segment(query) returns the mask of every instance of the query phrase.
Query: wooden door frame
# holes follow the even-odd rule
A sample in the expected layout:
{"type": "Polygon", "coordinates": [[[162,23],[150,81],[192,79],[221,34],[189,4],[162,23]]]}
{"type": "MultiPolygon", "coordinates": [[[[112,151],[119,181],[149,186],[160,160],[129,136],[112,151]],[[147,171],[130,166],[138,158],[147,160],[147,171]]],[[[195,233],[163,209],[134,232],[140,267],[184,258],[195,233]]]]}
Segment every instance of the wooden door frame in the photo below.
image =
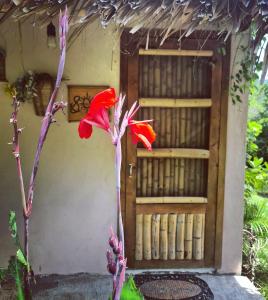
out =
{"type": "MultiPolygon", "coordinates": [[[[215,245],[214,260],[207,261],[203,262],[179,261],[164,262],[166,267],[176,268],[178,264],[181,267],[213,267],[217,269],[221,267],[222,255],[223,220],[224,204],[225,165],[226,155],[227,121],[229,87],[230,57],[230,38],[224,45],[226,51],[224,56],[220,56],[219,50],[223,45],[223,41],[218,38],[217,34],[213,34],[204,32],[195,32],[192,38],[183,39],[180,43],[181,49],[190,50],[199,50],[202,44],[202,50],[214,50],[213,62],[214,66],[220,63],[222,75],[221,78],[221,86],[212,89],[212,93],[211,97],[218,97],[217,105],[215,113],[220,115],[217,126],[219,133],[216,157],[217,161],[214,166],[218,175],[217,178],[216,188],[213,192],[217,198],[215,210],[215,245]]],[[[139,47],[145,47],[146,40],[140,38],[138,34],[134,35],[128,34],[126,30],[121,36],[120,51],[121,49],[120,62],[120,91],[126,94],[127,101],[129,106],[138,99],[138,51],[139,47]],[[133,88],[127,89],[128,85],[133,88]]],[[[134,203],[126,203],[127,193],[136,193],[136,182],[128,180],[127,167],[127,163],[137,163],[133,160],[133,156],[136,160],[136,149],[125,136],[122,142],[122,152],[121,195],[122,212],[125,226],[125,218],[129,220],[135,218],[134,208],[134,203]]],[[[129,243],[129,239],[126,238],[126,251],[129,265],[134,266],[133,245],[129,243]]],[[[161,48],[166,49],[178,48],[177,37],[172,37],[167,40],[161,48]]],[[[161,267],[163,261],[157,261],[147,262],[148,267],[161,267]]],[[[131,235],[135,237],[135,227],[129,228],[125,228],[126,236],[131,235]]],[[[158,48],[159,41],[155,42],[152,37],[150,44],[150,48],[158,48]]],[[[135,262],[135,267],[142,268],[139,262],[135,262]]],[[[210,251],[210,245],[205,245],[206,251],[210,251]]],[[[218,78],[212,78],[212,84],[218,78]]],[[[214,137],[211,131],[210,136],[214,137]]]]}

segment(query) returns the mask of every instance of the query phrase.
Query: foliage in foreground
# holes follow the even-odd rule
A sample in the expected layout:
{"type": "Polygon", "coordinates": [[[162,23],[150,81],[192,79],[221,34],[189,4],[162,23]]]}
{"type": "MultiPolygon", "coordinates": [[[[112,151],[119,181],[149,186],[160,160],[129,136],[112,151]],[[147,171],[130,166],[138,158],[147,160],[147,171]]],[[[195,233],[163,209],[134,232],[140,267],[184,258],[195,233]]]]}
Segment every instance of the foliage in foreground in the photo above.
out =
{"type": "Polygon", "coordinates": [[[268,98],[268,85],[261,85],[255,84],[251,86],[250,95],[250,103],[249,118],[247,134],[247,156],[245,178],[245,204],[244,225],[243,248],[243,274],[250,278],[260,290],[264,297],[268,299],[268,210],[268,199],[267,195],[268,189],[268,163],[266,154],[267,153],[267,141],[268,137],[265,132],[268,127],[268,98]]]}
{"type": "Polygon", "coordinates": [[[14,211],[10,211],[9,216],[9,227],[12,238],[16,247],[16,256],[11,256],[8,265],[7,269],[0,269],[0,284],[6,281],[12,280],[15,282],[17,294],[17,300],[25,300],[24,291],[23,276],[24,272],[31,272],[30,266],[27,262],[20,243],[18,234],[16,218],[16,215],[14,211]]]}
{"type": "MultiPolygon", "coordinates": [[[[137,288],[135,284],[134,280],[132,276],[131,275],[125,283],[124,283],[121,294],[120,300],[143,300],[144,298],[140,291],[137,288]]],[[[110,300],[113,298],[111,297],[108,299],[110,300]]]]}

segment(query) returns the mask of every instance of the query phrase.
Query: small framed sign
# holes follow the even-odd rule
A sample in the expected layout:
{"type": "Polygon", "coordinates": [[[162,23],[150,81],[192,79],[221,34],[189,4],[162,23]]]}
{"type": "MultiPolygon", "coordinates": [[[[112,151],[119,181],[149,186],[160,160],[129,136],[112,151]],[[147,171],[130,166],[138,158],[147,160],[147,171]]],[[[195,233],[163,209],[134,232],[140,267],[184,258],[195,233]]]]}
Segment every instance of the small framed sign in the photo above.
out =
{"type": "Polygon", "coordinates": [[[68,121],[71,122],[75,121],[79,121],[85,116],[88,111],[89,106],[91,101],[96,94],[110,87],[106,86],[94,86],[72,85],[68,85],[68,121]]]}

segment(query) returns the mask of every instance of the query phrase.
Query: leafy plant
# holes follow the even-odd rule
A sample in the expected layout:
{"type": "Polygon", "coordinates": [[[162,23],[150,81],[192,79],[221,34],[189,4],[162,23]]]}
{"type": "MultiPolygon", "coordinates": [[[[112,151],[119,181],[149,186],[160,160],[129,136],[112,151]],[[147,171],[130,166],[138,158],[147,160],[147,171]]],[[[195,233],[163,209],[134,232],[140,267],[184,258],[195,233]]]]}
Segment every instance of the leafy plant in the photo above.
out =
{"type": "Polygon", "coordinates": [[[17,228],[16,215],[14,211],[10,211],[9,216],[9,227],[12,238],[17,249],[15,256],[11,256],[8,265],[7,269],[0,269],[0,283],[13,279],[16,285],[17,297],[18,300],[22,300],[26,299],[24,293],[23,274],[31,272],[31,268],[27,261],[22,249],[19,238],[17,228]]]}
{"type": "MultiPolygon", "coordinates": [[[[144,298],[140,291],[137,288],[135,284],[135,282],[132,276],[130,276],[124,284],[122,290],[120,300],[143,300],[144,298]]],[[[112,297],[110,297],[109,300],[112,300],[112,297]]]]}
{"type": "Polygon", "coordinates": [[[260,85],[256,79],[253,79],[250,88],[250,103],[248,128],[247,129],[247,156],[245,176],[245,203],[244,224],[243,247],[243,273],[249,277],[260,289],[264,295],[268,292],[264,283],[268,273],[268,199],[262,196],[267,194],[268,187],[268,165],[267,160],[262,154],[264,153],[260,142],[262,138],[264,128],[267,127],[268,113],[266,117],[268,94],[268,84],[260,85]]]}

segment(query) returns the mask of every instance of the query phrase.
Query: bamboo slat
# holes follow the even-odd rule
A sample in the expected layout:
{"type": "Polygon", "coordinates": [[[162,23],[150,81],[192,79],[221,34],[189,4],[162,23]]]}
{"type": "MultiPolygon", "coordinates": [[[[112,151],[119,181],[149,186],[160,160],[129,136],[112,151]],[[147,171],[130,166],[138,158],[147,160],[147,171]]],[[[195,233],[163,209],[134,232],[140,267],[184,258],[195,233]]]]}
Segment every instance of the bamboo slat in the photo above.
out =
{"type": "Polygon", "coordinates": [[[161,214],[160,223],[160,259],[165,260],[167,260],[168,256],[168,214],[161,214]]]}
{"type": "Polygon", "coordinates": [[[190,56],[209,57],[213,56],[213,51],[209,50],[186,50],[166,49],[147,49],[149,50],[144,49],[140,48],[142,49],[139,49],[139,55],[143,55],[147,56],[151,55],[160,56],[190,56]]]}
{"type": "Polygon", "coordinates": [[[152,259],[159,259],[160,257],[160,214],[154,214],[152,217],[152,259]]]}
{"type": "Polygon", "coordinates": [[[148,158],[147,161],[147,167],[148,171],[147,174],[148,178],[147,185],[147,196],[151,196],[152,194],[153,178],[152,179],[153,166],[153,162],[151,158],[148,158]]]}
{"type": "Polygon", "coordinates": [[[137,195],[140,196],[141,194],[141,159],[137,159],[137,174],[136,181],[137,195]]]}
{"type": "Polygon", "coordinates": [[[153,159],[153,188],[152,195],[154,196],[158,196],[158,173],[159,163],[158,159],[153,159]]]}
{"type": "Polygon", "coordinates": [[[185,221],[185,255],[185,259],[191,260],[192,258],[192,247],[193,241],[192,243],[193,227],[193,214],[186,214],[185,221]]]}
{"type": "Polygon", "coordinates": [[[152,214],[145,214],[144,216],[143,233],[143,243],[144,247],[143,249],[144,251],[143,256],[145,260],[151,260],[152,256],[151,249],[151,226],[152,214]]]}
{"type": "Polygon", "coordinates": [[[201,214],[194,214],[193,221],[193,259],[200,260],[202,259],[202,233],[203,219],[203,215],[201,214]]]}
{"type": "Polygon", "coordinates": [[[142,148],[138,148],[137,151],[137,157],[145,157],[166,158],[182,158],[203,159],[209,159],[209,151],[204,149],[200,149],[182,148],[162,148],[154,149],[151,151],[147,151],[146,149],[142,148]]]}
{"type": "Polygon", "coordinates": [[[201,241],[201,259],[204,259],[204,250],[205,234],[205,214],[202,214],[202,226],[201,241]]]}
{"type": "Polygon", "coordinates": [[[147,159],[143,159],[141,160],[142,166],[142,172],[141,176],[142,174],[141,186],[142,196],[147,196],[147,181],[148,177],[147,172],[147,159]]]}
{"type": "Polygon", "coordinates": [[[158,177],[159,179],[159,190],[158,192],[159,196],[163,196],[164,194],[164,159],[162,158],[163,159],[159,159],[158,177]]]}
{"type": "Polygon", "coordinates": [[[136,204],[159,204],[178,203],[176,204],[183,203],[207,203],[207,198],[203,197],[174,197],[165,196],[161,197],[137,197],[136,200],[136,204]]]}
{"type": "Polygon", "coordinates": [[[137,214],[136,217],[136,240],[135,255],[135,259],[138,260],[142,260],[143,258],[143,214],[137,214]]]}
{"type": "Polygon", "coordinates": [[[151,107],[172,108],[207,108],[211,107],[213,101],[209,98],[139,98],[139,103],[141,107],[151,107]]]}
{"type": "Polygon", "coordinates": [[[168,223],[168,258],[171,260],[175,260],[176,256],[176,226],[177,216],[178,215],[170,213],[172,214],[169,214],[168,223]]]}
{"type": "Polygon", "coordinates": [[[185,214],[179,214],[177,215],[176,234],[176,259],[182,260],[183,258],[184,260],[184,245],[185,227],[185,214]]]}

